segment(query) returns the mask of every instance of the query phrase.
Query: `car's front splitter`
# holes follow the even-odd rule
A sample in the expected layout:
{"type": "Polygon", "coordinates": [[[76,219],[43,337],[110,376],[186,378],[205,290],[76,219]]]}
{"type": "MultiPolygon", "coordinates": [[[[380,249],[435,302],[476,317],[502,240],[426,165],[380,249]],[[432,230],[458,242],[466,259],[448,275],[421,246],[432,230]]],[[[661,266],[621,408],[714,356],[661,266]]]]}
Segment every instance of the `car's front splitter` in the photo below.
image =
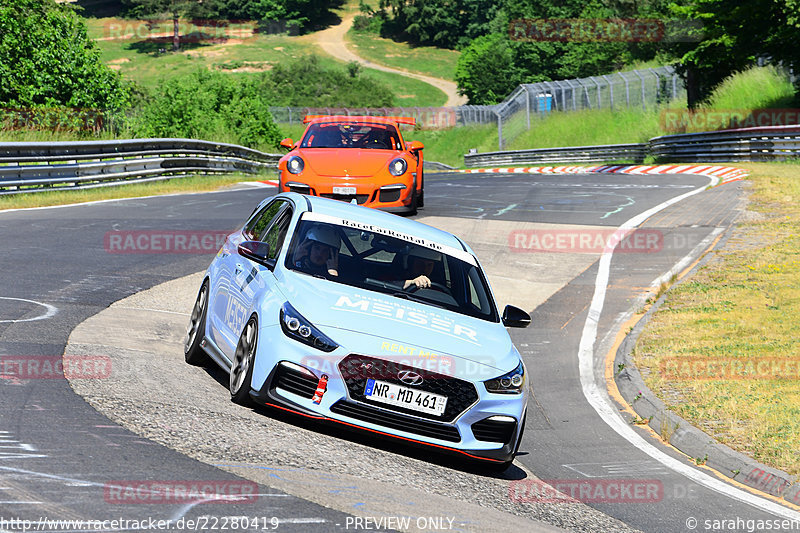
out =
{"type": "MultiPolygon", "coordinates": [[[[251,391],[251,397],[258,404],[324,423],[341,426],[392,440],[398,440],[412,446],[436,450],[442,452],[464,456],[470,459],[498,465],[511,461],[515,456],[519,443],[523,426],[517,422],[512,438],[500,448],[478,449],[464,449],[431,442],[367,426],[360,421],[340,414],[323,414],[291,400],[277,392],[274,383],[274,378],[279,366],[271,373],[261,391],[251,391]]],[[[348,402],[347,398],[342,398],[339,402],[348,402]]]]}

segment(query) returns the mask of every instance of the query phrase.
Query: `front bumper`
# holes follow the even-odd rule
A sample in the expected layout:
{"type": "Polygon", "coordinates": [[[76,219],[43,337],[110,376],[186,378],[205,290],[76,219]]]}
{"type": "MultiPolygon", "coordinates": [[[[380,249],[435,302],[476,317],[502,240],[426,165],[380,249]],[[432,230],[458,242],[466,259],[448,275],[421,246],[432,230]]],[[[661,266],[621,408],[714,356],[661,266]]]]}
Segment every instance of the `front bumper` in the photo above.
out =
{"type": "Polygon", "coordinates": [[[441,418],[417,414],[398,408],[366,400],[359,392],[360,381],[341,373],[341,364],[353,358],[373,357],[349,355],[339,356],[324,368],[303,365],[303,358],[291,360],[284,357],[274,366],[258,390],[251,391],[251,395],[257,403],[288,411],[307,418],[343,425],[381,436],[402,440],[408,444],[460,455],[490,463],[505,463],[514,459],[523,427],[526,398],[524,394],[511,396],[488,393],[481,383],[470,383],[460,379],[458,387],[450,383],[436,383],[430,391],[441,393],[446,389],[450,390],[447,409],[441,418]],[[318,404],[313,400],[323,374],[328,377],[324,392],[318,404]],[[457,388],[465,385],[473,389],[475,397],[458,398],[457,388]]]}
{"type": "Polygon", "coordinates": [[[364,206],[392,212],[407,212],[413,210],[414,189],[416,185],[416,173],[410,173],[406,176],[376,179],[366,178],[341,178],[298,176],[283,172],[280,181],[279,192],[293,192],[335,199],[350,203],[354,198],[358,204],[364,206]],[[333,187],[356,187],[356,194],[334,194],[333,187]]]}

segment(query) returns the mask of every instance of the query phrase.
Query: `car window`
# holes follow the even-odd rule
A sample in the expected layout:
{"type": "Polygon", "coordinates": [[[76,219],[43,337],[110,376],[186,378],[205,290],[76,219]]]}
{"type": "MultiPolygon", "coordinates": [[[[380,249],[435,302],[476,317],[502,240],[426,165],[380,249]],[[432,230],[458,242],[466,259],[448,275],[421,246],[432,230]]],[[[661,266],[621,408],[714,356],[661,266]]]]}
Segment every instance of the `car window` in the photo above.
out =
{"type": "Polygon", "coordinates": [[[270,226],[262,240],[270,245],[268,259],[277,259],[284,242],[292,217],[292,209],[286,206],[275,218],[274,223],[270,226]]]}
{"type": "Polygon", "coordinates": [[[269,226],[281,210],[287,203],[285,200],[277,200],[270,203],[262,209],[246,223],[243,233],[248,240],[261,240],[269,226]]]}
{"type": "Polygon", "coordinates": [[[336,122],[324,122],[310,125],[301,143],[301,148],[355,148],[372,149],[401,150],[400,135],[395,126],[390,124],[375,124],[336,122]]]}
{"type": "Polygon", "coordinates": [[[288,250],[285,266],[291,270],[326,278],[334,282],[372,291],[388,294],[398,298],[430,305],[497,323],[498,316],[485,279],[472,256],[460,250],[459,257],[415,243],[419,240],[394,237],[395,233],[379,228],[374,231],[314,220],[302,219],[297,226],[288,250]],[[335,255],[338,262],[335,275],[327,275],[321,264],[315,267],[305,260],[310,239],[314,239],[336,249],[337,253],[330,252],[325,258],[335,255]],[[427,274],[433,285],[429,288],[408,290],[404,287],[405,281],[419,275],[417,269],[427,261],[427,274]]]}

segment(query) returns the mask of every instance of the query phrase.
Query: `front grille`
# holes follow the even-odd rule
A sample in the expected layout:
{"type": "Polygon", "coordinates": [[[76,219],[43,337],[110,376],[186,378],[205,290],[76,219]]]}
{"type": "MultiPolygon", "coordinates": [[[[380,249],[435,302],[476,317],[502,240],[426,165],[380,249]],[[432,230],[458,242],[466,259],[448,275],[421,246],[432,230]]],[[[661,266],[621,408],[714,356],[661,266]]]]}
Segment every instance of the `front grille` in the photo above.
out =
{"type": "Polygon", "coordinates": [[[398,188],[394,189],[385,190],[381,189],[379,193],[379,202],[394,202],[399,200],[401,195],[402,190],[398,188]]]}
{"type": "Polygon", "coordinates": [[[430,421],[422,420],[391,412],[365,405],[349,402],[345,400],[340,400],[331,407],[332,412],[385,427],[403,431],[414,434],[452,442],[460,442],[461,438],[456,427],[430,421]]]}
{"type": "Polygon", "coordinates": [[[313,398],[318,384],[318,379],[307,375],[295,369],[285,365],[279,364],[272,382],[272,389],[278,388],[298,395],[308,399],[313,398]]]}
{"type": "Polygon", "coordinates": [[[510,421],[493,420],[488,418],[475,423],[471,426],[473,434],[476,439],[481,441],[503,443],[509,443],[513,436],[516,426],[516,422],[510,421]]]}
{"type": "Polygon", "coordinates": [[[288,188],[289,188],[289,192],[294,192],[302,194],[314,195],[315,194],[315,190],[313,188],[296,186],[289,185],[288,188]]]}
{"type": "Polygon", "coordinates": [[[447,375],[368,356],[350,354],[344,358],[338,365],[351,399],[377,406],[384,409],[442,422],[451,422],[475,403],[478,399],[478,394],[473,384],[447,375]],[[398,377],[400,370],[410,370],[422,376],[423,384],[413,387],[424,391],[443,395],[448,398],[446,408],[442,415],[423,413],[405,408],[381,403],[368,399],[364,395],[367,379],[374,379],[407,387],[398,377]]]}
{"type": "Polygon", "coordinates": [[[369,196],[368,194],[346,195],[325,193],[321,193],[320,196],[323,197],[342,201],[347,202],[351,202],[355,198],[358,204],[363,204],[368,200],[369,196]]]}

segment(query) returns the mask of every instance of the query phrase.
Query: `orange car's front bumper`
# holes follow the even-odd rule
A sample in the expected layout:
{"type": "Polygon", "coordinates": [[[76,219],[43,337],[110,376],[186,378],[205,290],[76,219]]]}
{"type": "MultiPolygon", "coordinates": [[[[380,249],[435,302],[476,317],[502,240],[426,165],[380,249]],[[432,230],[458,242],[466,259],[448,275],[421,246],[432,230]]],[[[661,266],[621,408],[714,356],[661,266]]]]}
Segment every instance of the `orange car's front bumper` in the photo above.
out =
{"type": "Polygon", "coordinates": [[[406,176],[378,180],[374,177],[364,178],[350,177],[346,178],[317,176],[299,175],[294,175],[284,171],[281,175],[279,188],[280,192],[294,192],[336,199],[349,202],[355,199],[359,205],[392,212],[407,212],[414,211],[416,207],[415,194],[414,190],[417,186],[416,173],[410,173],[406,176]],[[351,192],[355,188],[355,195],[351,192]]]}

